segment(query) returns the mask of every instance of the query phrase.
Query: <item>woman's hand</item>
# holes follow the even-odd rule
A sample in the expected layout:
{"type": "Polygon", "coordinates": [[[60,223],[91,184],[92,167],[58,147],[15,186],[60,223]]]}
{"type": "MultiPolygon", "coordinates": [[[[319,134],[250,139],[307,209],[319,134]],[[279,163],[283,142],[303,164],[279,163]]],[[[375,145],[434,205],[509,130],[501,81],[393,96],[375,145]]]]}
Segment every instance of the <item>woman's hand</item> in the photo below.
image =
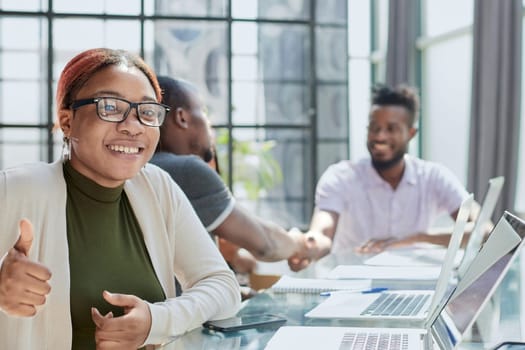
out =
{"type": "Polygon", "coordinates": [[[33,228],[31,222],[23,218],[19,224],[20,234],[19,238],[15,245],[10,249],[3,262],[0,268],[0,308],[9,315],[27,317],[35,315],[37,306],[45,304],[47,294],[49,294],[51,287],[48,281],[51,277],[51,273],[48,268],[41,264],[30,260],[29,255],[33,240],[33,228]]]}
{"type": "Polygon", "coordinates": [[[106,301],[112,305],[124,308],[124,315],[119,317],[113,317],[112,313],[102,316],[96,308],[91,308],[92,319],[96,326],[95,335],[96,346],[97,350],[112,349],[136,349],[143,345],[150,331],[152,321],[150,311],[146,302],[139,298],[133,295],[119,294],[115,294],[104,291],[103,296],[106,301]]]}

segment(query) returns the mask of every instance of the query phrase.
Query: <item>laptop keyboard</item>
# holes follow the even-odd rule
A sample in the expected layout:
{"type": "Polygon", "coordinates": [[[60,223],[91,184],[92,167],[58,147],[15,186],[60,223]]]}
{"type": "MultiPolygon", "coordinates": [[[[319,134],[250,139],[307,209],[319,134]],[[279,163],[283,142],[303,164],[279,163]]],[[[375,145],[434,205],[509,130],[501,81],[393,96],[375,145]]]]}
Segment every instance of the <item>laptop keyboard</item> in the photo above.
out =
{"type": "Polygon", "coordinates": [[[408,335],[400,333],[368,333],[362,332],[356,333],[350,332],[344,334],[339,350],[382,350],[388,349],[389,350],[398,350],[408,349],[408,335]]]}
{"type": "Polygon", "coordinates": [[[425,303],[431,296],[428,294],[414,294],[392,293],[383,293],[363,311],[360,315],[375,316],[410,316],[418,314],[425,303]]]}

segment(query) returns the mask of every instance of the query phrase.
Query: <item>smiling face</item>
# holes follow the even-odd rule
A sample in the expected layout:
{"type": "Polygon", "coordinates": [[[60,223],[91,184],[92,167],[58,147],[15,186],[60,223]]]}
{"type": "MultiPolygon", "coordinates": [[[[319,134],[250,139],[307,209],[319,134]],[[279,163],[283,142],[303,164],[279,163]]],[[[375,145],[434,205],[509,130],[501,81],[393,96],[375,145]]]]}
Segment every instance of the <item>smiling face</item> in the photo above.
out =
{"type": "Polygon", "coordinates": [[[408,149],[408,143],[418,130],[408,125],[409,116],[408,112],[404,107],[395,105],[389,106],[380,106],[374,105],[371,110],[368,129],[367,147],[371,156],[374,167],[379,170],[383,170],[388,169],[398,164],[402,161],[404,155],[408,149]]]}
{"type": "MultiPolygon", "coordinates": [[[[109,187],[116,187],[120,185],[126,180],[136,175],[152,156],[159,138],[159,128],[142,125],[137,118],[136,109],[131,110],[127,118],[123,122],[115,123],[101,120],[97,115],[96,104],[88,104],[75,110],[63,109],[59,111],[65,121],[61,124],[65,136],[71,140],[71,165],[82,174],[102,186],[109,187]]],[[[89,80],[81,87],[73,98],[75,100],[106,96],[123,98],[131,102],[157,102],[155,91],[145,74],[137,68],[120,65],[110,65],[93,74],[89,80]]]]}

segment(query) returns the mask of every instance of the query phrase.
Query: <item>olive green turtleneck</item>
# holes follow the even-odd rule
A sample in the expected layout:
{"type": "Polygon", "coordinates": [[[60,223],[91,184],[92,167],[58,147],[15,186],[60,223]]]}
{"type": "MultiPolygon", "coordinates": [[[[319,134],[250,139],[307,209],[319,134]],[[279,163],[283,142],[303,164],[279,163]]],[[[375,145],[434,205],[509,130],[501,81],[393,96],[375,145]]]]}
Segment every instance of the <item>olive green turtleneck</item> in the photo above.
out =
{"type": "Polygon", "coordinates": [[[70,272],[70,300],[73,332],[73,349],[95,349],[94,334],[95,326],[91,318],[91,307],[96,307],[103,315],[112,310],[115,317],[123,314],[122,308],[111,306],[102,297],[103,289],[115,293],[132,294],[150,302],[164,301],[165,296],[154,270],[144,242],[142,232],[122,185],[116,188],[104,188],[76,171],[68,161],[64,165],[64,175],[67,185],[67,204],[66,209],[70,272]]]}

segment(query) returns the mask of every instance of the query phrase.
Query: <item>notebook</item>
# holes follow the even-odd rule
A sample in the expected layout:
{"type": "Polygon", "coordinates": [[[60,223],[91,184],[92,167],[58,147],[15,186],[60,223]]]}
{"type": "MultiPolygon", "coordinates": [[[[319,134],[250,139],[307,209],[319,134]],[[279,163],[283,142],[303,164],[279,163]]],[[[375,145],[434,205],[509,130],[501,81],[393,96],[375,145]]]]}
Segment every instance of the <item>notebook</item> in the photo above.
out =
{"type": "MultiPolygon", "coordinates": [[[[365,321],[369,320],[401,321],[418,323],[427,319],[431,311],[436,309],[439,303],[450,290],[450,283],[454,266],[454,258],[459,248],[473,200],[473,196],[471,193],[462,203],[459,210],[447,251],[438,279],[435,285],[435,290],[408,290],[386,291],[377,294],[339,293],[332,293],[329,298],[304,315],[309,318],[348,319],[365,321]]],[[[382,274],[384,267],[375,266],[377,272],[382,274]]],[[[406,267],[391,267],[397,269],[402,274],[406,267]]],[[[375,275],[369,275],[373,279],[375,275]]],[[[338,270],[337,266],[334,271],[338,270]]]]}
{"type": "Polygon", "coordinates": [[[371,279],[341,280],[335,280],[311,278],[301,278],[285,275],[283,275],[271,288],[272,291],[276,293],[302,293],[306,294],[311,293],[318,293],[331,291],[344,290],[361,291],[371,289],[371,279]]]}
{"type": "Polygon", "coordinates": [[[453,350],[460,344],[462,337],[488,302],[508,270],[512,262],[518,255],[525,241],[525,222],[506,212],[495,227],[489,238],[466,272],[470,279],[462,279],[451,296],[439,305],[435,313],[429,316],[429,322],[418,328],[397,328],[377,327],[373,328],[357,327],[329,327],[291,326],[281,327],[273,336],[267,344],[265,350],[295,349],[310,350],[318,349],[331,350],[354,349],[382,349],[386,350],[399,349],[411,350],[432,348],[432,341],[439,349],[448,350],[453,350]],[[366,345],[371,340],[372,345],[366,345]]]}
{"type": "MultiPolygon", "coordinates": [[[[457,266],[458,277],[461,278],[472,260],[476,255],[480,248],[484,237],[484,228],[490,220],[501,192],[504,182],[504,176],[491,178],[488,183],[488,188],[486,192],[477,218],[464,251],[459,251],[456,257],[455,266],[457,266]]],[[[364,264],[369,265],[390,266],[394,265],[399,266],[422,266],[433,265],[438,266],[442,264],[446,251],[444,248],[429,245],[421,248],[419,246],[388,250],[380,253],[366,260],[364,264]]]]}

